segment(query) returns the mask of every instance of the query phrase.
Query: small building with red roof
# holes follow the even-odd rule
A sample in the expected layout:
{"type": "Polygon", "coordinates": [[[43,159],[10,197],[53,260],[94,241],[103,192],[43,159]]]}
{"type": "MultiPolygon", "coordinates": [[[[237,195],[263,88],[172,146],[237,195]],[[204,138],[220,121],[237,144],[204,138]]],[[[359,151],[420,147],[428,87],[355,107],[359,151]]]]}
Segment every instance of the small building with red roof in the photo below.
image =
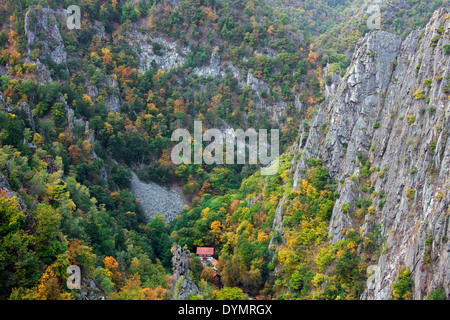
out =
{"type": "Polygon", "coordinates": [[[211,265],[215,268],[217,268],[218,260],[217,260],[213,258],[210,260],[211,265]]]}
{"type": "Polygon", "coordinates": [[[212,258],[212,257],[214,253],[214,248],[212,247],[197,247],[197,249],[196,253],[198,257],[203,258],[212,258]]]}

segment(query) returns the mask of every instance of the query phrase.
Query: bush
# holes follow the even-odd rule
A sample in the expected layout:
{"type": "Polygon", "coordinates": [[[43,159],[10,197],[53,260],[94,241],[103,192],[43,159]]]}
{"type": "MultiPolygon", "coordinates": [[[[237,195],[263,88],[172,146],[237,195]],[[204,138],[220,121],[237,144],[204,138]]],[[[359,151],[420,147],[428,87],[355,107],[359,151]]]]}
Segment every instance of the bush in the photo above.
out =
{"type": "Polygon", "coordinates": [[[417,167],[415,166],[413,166],[408,172],[411,174],[417,173],[417,167]]]}
{"type": "Polygon", "coordinates": [[[450,54],[450,44],[445,44],[444,46],[444,50],[446,54],[450,54]]]}
{"type": "Polygon", "coordinates": [[[414,124],[415,122],[415,117],[416,119],[415,115],[408,115],[407,117],[406,115],[407,122],[410,124],[414,124]]]}
{"type": "Polygon", "coordinates": [[[412,291],[414,283],[411,277],[411,273],[410,270],[406,267],[402,267],[399,272],[396,282],[392,284],[393,296],[392,300],[410,300],[412,295],[412,291]]]}
{"type": "Polygon", "coordinates": [[[411,189],[413,188],[408,188],[406,191],[405,196],[409,198],[411,201],[414,200],[415,194],[415,190],[411,189]]]}
{"type": "Polygon", "coordinates": [[[339,259],[335,261],[336,275],[338,280],[342,283],[351,284],[358,275],[359,271],[358,269],[360,258],[356,253],[356,251],[353,251],[347,247],[344,249],[342,254],[339,259]]]}
{"type": "Polygon", "coordinates": [[[154,54],[160,56],[164,55],[163,54],[161,44],[157,42],[153,42],[152,45],[154,54]]]}
{"type": "Polygon", "coordinates": [[[427,78],[429,79],[425,79],[423,83],[424,84],[428,86],[430,89],[432,82],[432,78],[427,78]]]}
{"type": "Polygon", "coordinates": [[[153,162],[151,162],[148,167],[147,174],[149,180],[156,183],[163,184],[167,183],[171,181],[175,172],[174,168],[170,166],[166,166],[162,164],[153,162]]]}
{"type": "Polygon", "coordinates": [[[426,97],[425,96],[423,89],[422,91],[422,89],[418,89],[413,95],[416,100],[420,100],[426,97]]]}
{"type": "Polygon", "coordinates": [[[441,35],[437,35],[433,37],[431,41],[431,46],[436,47],[441,37],[441,35]]]}
{"type": "Polygon", "coordinates": [[[344,212],[348,212],[349,210],[349,203],[348,202],[344,204],[343,203],[342,210],[344,212]]]}
{"type": "Polygon", "coordinates": [[[361,175],[364,177],[368,176],[369,174],[370,176],[370,169],[366,167],[365,167],[361,169],[361,175]]]}
{"type": "Polygon", "coordinates": [[[427,299],[428,300],[448,300],[446,296],[445,291],[442,285],[441,286],[431,292],[427,299]]]}
{"type": "Polygon", "coordinates": [[[433,105],[429,107],[428,110],[429,113],[434,113],[436,109],[437,108],[433,105]]]}
{"type": "Polygon", "coordinates": [[[222,289],[222,290],[214,292],[214,298],[217,300],[245,300],[247,297],[242,290],[242,289],[235,287],[226,287],[222,289]]]}
{"type": "Polygon", "coordinates": [[[117,166],[119,167],[114,167],[112,171],[112,177],[114,182],[121,188],[129,188],[131,184],[131,180],[132,176],[130,171],[122,166],[117,166]]]}

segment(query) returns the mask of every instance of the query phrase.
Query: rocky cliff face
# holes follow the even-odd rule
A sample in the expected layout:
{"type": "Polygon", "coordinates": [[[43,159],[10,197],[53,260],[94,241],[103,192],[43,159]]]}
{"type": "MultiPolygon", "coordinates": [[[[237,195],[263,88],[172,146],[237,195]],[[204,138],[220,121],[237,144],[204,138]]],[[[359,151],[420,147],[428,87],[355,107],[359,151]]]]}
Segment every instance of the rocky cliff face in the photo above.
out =
{"type": "Polygon", "coordinates": [[[427,26],[414,32],[403,41],[398,36],[381,31],[373,31],[360,40],[346,76],[326,87],[327,102],[321,105],[317,115],[306,128],[302,127],[299,133],[300,141],[295,152],[303,154],[294,167],[294,187],[298,184],[303,169],[310,158],[321,158],[338,186],[339,198],[336,202],[329,227],[330,239],[334,242],[342,238],[345,231],[353,228],[364,236],[376,226],[380,225],[385,248],[379,260],[374,283],[367,287],[361,299],[388,299],[391,295],[391,287],[400,266],[406,266],[411,270],[414,280],[414,299],[422,299],[439,286],[443,285],[446,294],[450,294],[450,282],[449,203],[450,163],[449,122],[450,110],[448,97],[450,86],[449,54],[444,51],[450,40],[450,21],[447,9],[440,9],[435,13],[427,26]],[[356,200],[366,198],[372,202],[374,212],[359,219],[354,216],[356,200]],[[348,203],[349,210],[342,210],[343,205],[348,203]],[[371,190],[367,195],[367,187],[371,190]]]}
{"type": "MultiPolygon", "coordinates": [[[[186,73],[186,77],[193,75],[200,77],[220,79],[224,78],[227,74],[231,75],[241,87],[248,87],[254,91],[258,98],[252,100],[253,106],[260,112],[266,113],[269,119],[275,123],[281,123],[283,115],[288,107],[288,102],[280,98],[276,103],[266,103],[261,96],[261,92],[265,91],[270,92],[268,84],[264,80],[254,77],[252,69],[243,71],[236,66],[231,60],[223,58],[217,46],[212,48],[209,61],[200,66],[190,69],[183,66],[189,53],[191,53],[191,49],[178,42],[175,42],[163,36],[154,36],[148,37],[137,30],[139,25],[137,22],[132,29],[127,34],[127,40],[130,46],[134,48],[139,48],[137,51],[139,58],[139,69],[142,73],[151,68],[154,63],[158,69],[165,71],[178,68],[184,69],[186,73]],[[155,50],[154,45],[157,43],[161,50],[155,50]]],[[[269,57],[274,59],[279,55],[276,50],[269,48],[265,48],[266,53],[254,51],[254,54],[269,57]]],[[[297,110],[300,103],[297,96],[295,103],[297,110]]],[[[298,42],[304,40],[303,35],[300,34],[298,42]]],[[[180,90],[184,90],[181,86],[180,90]]]]}
{"type": "Polygon", "coordinates": [[[43,58],[47,55],[54,63],[59,64],[67,62],[67,54],[65,50],[64,43],[59,30],[57,21],[59,21],[68,14],[64,11],[58,11],[46,8],[33,8],[28,10],[25,16],[24,27],[27,39],[28,53],[29,57],[33,48],[39,48],[39,57],[34,62],[28,58],[27,62],[36,66],[38,78],[43,82],[52,80],[51,76],[44,64],[42,64],[39,58],[43,58]]]}

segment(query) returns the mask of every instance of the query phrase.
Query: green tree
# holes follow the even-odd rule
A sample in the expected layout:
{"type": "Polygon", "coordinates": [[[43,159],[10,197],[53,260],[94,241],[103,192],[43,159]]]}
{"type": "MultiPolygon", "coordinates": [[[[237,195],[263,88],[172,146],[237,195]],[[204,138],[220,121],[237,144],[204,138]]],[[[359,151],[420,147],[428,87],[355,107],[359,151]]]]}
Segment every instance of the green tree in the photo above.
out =
{"type": "Polygon", "coordinates": [[[402,267],[399,271],[396,281],[392,284],[392,288],[393,300],[410,300],[412,296],[412,292],[414,283],[411,274],[410,270],[406,267],[402,267]]]}
{"type": "Polygon", "coordinates": [[[445,291],[442,285],[437,288],[438,289],[433,290],[427,298],[427,300],[448,300],[447,296],[446,295],[445,291]]]}
{"type": "Polygon", "coordinates": [[[215,300],[243,300],[247,299],[247,295],[245,295],[242,289],[235,287],[226,287],[221,290],[215,292],[214,297],[215,300]]]}

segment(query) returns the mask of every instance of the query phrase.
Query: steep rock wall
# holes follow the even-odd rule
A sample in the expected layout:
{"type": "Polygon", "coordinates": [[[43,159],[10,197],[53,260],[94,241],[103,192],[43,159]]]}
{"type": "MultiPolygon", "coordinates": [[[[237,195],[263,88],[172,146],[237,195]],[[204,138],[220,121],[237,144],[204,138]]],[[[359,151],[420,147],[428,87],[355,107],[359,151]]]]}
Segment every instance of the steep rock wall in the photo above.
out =
{"type": "Polygon", "coordinates": [[[446,9],[437,10],[426,27],[412,33],[403,42],[398,36],[381,31],[373,31],[360,40],[353,57],[352,63],[343,79],[327,87],[327,103],[322,104],[316,116],[306,128],[300,128],[298,152],[302,153],[300,160],[295,164],[294,183],[296,187],[308,160],[312,158],[321,158],[338,186],[339,198],[336,202],[329,227],[330,241],[335,242],[344,237],[345,231],[353,228],[364,236],[377,225],[381,225],[381,232],[385,240],[385,247],[378,264],[379,271],[373,284],[366,288],[362,299],[388,299],[392,293],[391,286],[401,266],[406,266],[411,270],[414,281],[414,299],[422,299],[439,286],[443,285],[446,294],[450,294],[450,251],[448,222],[449,218],[450,150],[449,134],[450,126],[450,110],[448,96],[450,85],[449,54],[445,53],[445,46],[450,40],[450,19],[446,9]],[[354,217],[356,199],[367,196],[361,191],[364,184],[374,187],[374,192],[369,196],[375,210],[361,220],[354,217]],[[365,160],[369,161],[371,169],[369,173],[362,170],[365,160]],[[345,203],[349,203],[349,210],[341,210],[345,203]]]}

